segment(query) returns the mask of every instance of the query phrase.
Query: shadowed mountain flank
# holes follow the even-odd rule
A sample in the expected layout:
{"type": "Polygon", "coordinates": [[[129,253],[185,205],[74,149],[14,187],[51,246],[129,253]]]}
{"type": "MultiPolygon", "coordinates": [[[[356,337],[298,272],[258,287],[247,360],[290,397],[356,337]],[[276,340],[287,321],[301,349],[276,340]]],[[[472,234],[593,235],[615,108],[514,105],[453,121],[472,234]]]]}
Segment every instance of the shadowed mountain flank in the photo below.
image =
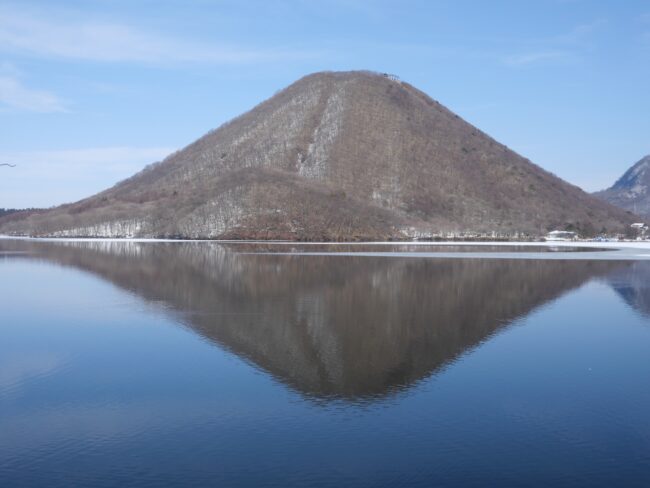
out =
{"type": "Polygon", "coordinates": [[[621,208],[632,212],[645,218],[650,218],[650,155],[643,158],[635,164],[619,178],[613,186],[605,190],[593,194],[601,199],[621,208]]]}
{"type": "Polygon", "coordinates": [[[318,240],[383,239],[456,232],[487,232],[541,234],[552,228],[572,228],[589,235],[604,229],[613,231],[632,221],[630,214],[597,199],[536,166],[471,125],[410,84],[374,72],[322,72],[306,76],[248,112],[213,131],[183,149],[109,189],[84,200],[32,215],[13,215],[0,220],[0,233],[63,236],[230,238],[318,240]]]}
{"type": "MultiPolygon", "coordinates": [[[[368,400],[394,394],[433,374],[538,307],[553,300],[590,279],[629,265],[619,262],[433,259],[241,254],[221,245],[206,243],[159,244],[114,242],[92,243],[14,243],[7,241],[0,243],[4,251],[29,248],[31,257],[85,270],[166,309],[191,330],[244,359],[304,395],[317,399],[368,400]]],[[[23,259],[24,255],[8,254],[4,259],[23,259]]]]}

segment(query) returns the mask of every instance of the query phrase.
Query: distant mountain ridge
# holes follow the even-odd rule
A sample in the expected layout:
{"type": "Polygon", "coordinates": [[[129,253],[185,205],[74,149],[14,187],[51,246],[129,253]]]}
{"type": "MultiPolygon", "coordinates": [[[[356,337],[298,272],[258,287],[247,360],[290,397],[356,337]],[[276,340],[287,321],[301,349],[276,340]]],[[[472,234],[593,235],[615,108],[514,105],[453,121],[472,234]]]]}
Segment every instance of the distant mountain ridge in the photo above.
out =
{"type": "Polygon", "coordinates": [[[588,195],[508,149],[409,84],[386,75],[362,71],[317,73],[304,77],[261,104],[172,155],[111,188],[89,198],[30,216],[15,215],[0,219],[0,232],[46,236],[233,238],[323,240],[403,238],[457,232],[492,232],[539,235],[553,229],[574,229],[586,234],[624,229],[633,219],[630,214],[588,195]]]}
{"type": "Polygon", "coordinates": [[[613,186],[605,190],[594,193],[595,196],[614,205],[642,216],[646,218],[650,218],[650,155],[647,155],[637,162],[618,179],[613,186]]]}
{"type": "Polygon", "coordinates": [[[34,208],[24,209],[4,208],[0,208],[0,217],[2,217],[18,213],[20,213],[35,212],[39,210],[34,208]]]}

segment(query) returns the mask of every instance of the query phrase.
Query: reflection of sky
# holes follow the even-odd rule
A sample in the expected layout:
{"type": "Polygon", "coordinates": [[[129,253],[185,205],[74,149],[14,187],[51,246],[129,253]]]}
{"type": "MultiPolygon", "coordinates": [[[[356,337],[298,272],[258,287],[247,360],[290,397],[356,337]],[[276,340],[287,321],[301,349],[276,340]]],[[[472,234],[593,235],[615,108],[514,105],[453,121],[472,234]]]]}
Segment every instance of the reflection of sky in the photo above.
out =
{"type": "Polygon", "coordinates": [[[21,473],[34,483],[40,473],[55,481],[62,471],[82,484],[93,476],[107,476],[116,481],[138,475],[149,480],[231,482],[238,476],[254,484],[256,475],[268,480],[318,473],[344,481],[399,479],[400,474],[433,475],[451,485],[463,476],[534,476],[543,481],[569,473],[576,476],[592,475],[594,463],[600,464],[603,483],[611,481],[606,467],[616,463],[621,484],[647,469],[650,433],[649,349],[650,329],[605,282],[591,282],[538,309],[406,392],[375,403],[352,405],[341,402],[315,404],[301,397],[245,362],[207,342],[174,321],[172,316],[93,276],[73,269],[22,260],[0,260],[0,433],[0,478],[21,473]],[[251,460],[257,460],[257,470],[250,471],[251,460]]]}
{"type": "Polygon", "coordinates": [[[147,430],[173,429],[209,420],[216,422],[257,415],[241,399],[227,395],[235,388],[249,396],[265,392],[267,408],[272,406],[274,383],[267,378],[250,373],[250,367],[227,353],[222,352],[147,304],[107,283],[80,271],[39,262],[21,261],[1,261],[0,296],[4,297],[0,313],[0,401],[3,405],[0,421],[0,458],[5,449],[79,440],[94,439],[99,442],[136,436],[147,430]]]}
{"type": "Polygon", "coordinates": [[[20,388],[23,384],[36,378],[46,377],[55,372],[62,366],[63,362],[59,357],[49,354],[46,350],[39,353],[23,354],[12,356],[11,355],[0,357],[0,396],[15,389],[20,388]]]}

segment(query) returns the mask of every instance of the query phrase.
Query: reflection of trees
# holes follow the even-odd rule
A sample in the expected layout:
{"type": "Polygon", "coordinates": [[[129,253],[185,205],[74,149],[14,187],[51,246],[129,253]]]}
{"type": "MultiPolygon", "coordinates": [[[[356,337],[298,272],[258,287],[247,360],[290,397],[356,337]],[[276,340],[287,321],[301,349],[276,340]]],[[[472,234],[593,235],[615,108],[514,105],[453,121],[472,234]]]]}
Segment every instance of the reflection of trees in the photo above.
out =
{"type": "Polygon", "coordinates": [[[319,256],[242,255],[212,243],[163,244],[110,242],[106,243],[62,243],[33,245],[36,252],[48,260],[88,270],[148,300],[162,301],[180,313],[185,323],[194,331],[257,365],[304,394],[327,398],[363,399],[390,393],[409,386],[436,371],[530,311],[594,277],[604,275],[626,263],[574,261],[415,259],[319,256]]]}

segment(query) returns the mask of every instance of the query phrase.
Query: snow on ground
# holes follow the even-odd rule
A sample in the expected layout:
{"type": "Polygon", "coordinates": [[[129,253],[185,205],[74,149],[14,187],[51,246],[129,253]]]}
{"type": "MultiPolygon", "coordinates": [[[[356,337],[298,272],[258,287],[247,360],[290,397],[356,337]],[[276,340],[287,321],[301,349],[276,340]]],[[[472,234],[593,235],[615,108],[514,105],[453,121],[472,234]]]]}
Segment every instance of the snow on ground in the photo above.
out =
{"type": "Polygon", "coordinates": [[[194,242],[239,244],[260,244],[278,246],[278,251],[272,254],[313,256],[318,255],[405,257],[512,259],[617,260],[650,260],[650,241],[619,241],[615,242],[575,241],[535,241],[531,242],[501,241],[468,242],[448,241],[429,242],[425,241],[347,242],[306,242],[284,241],[258,241],[155,239],[127,238],[32,238],[5,236],[0,235],[0,239],[20,239],[32,241],[55,242],[120,242],[143,243],[173,243],[194,242]],[[503,251],[470,252],[420,251],[381,251],[382,246],[406,246],[427,248],[450,246],[493,247],[504,247],[503,251]],[[377,251],[365,251],[359,252],[349,251],[341,252],[336,250],[337,246],[377,246],[377,251]],[[553,252],[525,251],[508,251],[508,247],[550,247],[553,252]],[[309,248],[316,245],[332,247],[331,251],[310,252],[309,248]],[[282,246],[292,245],[292,250],[288,252],[282,251],[282,246]],[[295,251],[297,247],[304,247],[306,251],[295,251]],[[580,252],[570,251],[577,248],[584,249],[580,252]],[[563,247],[570,250],[563,251],[563,247]]]}

